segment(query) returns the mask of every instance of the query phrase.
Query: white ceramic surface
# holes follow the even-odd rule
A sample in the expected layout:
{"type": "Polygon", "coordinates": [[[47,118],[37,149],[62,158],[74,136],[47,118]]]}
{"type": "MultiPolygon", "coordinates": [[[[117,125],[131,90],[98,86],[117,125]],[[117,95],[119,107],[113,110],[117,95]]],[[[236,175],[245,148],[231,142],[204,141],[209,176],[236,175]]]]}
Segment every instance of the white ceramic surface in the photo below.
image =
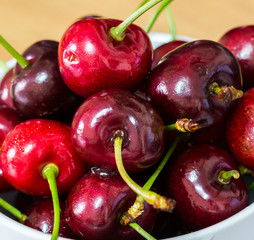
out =
{"type": "MultiPolygon", "coordinates": [[[[252,192],[251,199],[251,204],[245,209],[224,221],[202,230],[198,231],[188,234],[166,239],[164,240],[237,240],[241,239],[246,240],[254,240],[254,232],[252,229],[254,222],[254,204],[252,203],[254,198],[252,192]]],[[[44,234],[38,231],[25,226],[13,220],[2,213],[0,213],[0,240],[49,240],[51,235],[44,234]]],[[[170,35],[165,33],[151,33],[150,35],[154,48],[172,39],[170,35]]],[[[2,197],[11,203],[15,195],[15,192],[11,192],[6,194],[0,194],[0,197],[2,197]]],[[[188,37],[180,36],[179,35],[178,39],[189,41],[194,40],[194,39],[188,37]]],[[[11,67],[15,64],[15,60],[11,60],[6,64],[11,67]]],[[[0,67],[0,79],[2,78],[5,72],[0,67]]],[[[66,238],[60,238],[59,236],[59,240],[66,240],[66,238]]]]}

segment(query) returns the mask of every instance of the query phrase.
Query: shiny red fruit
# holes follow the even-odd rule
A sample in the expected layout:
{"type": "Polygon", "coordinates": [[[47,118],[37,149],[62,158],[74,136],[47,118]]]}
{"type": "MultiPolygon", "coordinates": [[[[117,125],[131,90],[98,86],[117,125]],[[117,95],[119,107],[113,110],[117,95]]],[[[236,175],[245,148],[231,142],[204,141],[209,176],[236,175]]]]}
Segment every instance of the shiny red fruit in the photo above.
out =
{"type": "Polygon", "coordinates": [[[130,90],[134,90],[142,83],[151,67],[153,49],[148,35],[138,26],[131,24],[127,29],[124,40],[118,41],[113,39],[109,32],[111,27],[115,27],[122,22],[118,20],[97,18],[87,18],[76,22],[67,29],[60,40],[58,57],[59,61],[60,71],[67,86],[75,93],[83,97],[87,97],[102,90],[112,88],[121,88],[130,90]]]}

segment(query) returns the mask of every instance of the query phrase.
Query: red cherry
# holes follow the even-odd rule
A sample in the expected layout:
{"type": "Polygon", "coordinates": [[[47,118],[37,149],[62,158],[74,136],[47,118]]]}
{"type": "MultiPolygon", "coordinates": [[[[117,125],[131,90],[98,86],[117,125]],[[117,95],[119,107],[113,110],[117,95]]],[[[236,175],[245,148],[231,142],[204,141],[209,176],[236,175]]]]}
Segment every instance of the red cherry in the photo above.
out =
{"type": "Polygon", "coordinates": [[[254,170],[254,88],[249,88],[244,94],[232,115],[232,116],[228,123],[227,128],[227,141],[228,145],[234,156],[237,160],[239,162],[243,165],[254,170]]]}
{"type": "Polygon", "coordinates": [[[249,205],[249,195],[245,184],[238,171],[238,167],[235,161],[230,155],[229,153],[222,149],[211,145],[201,144],[191,148],[177,158],[169,168],[167,175],[168,195],[176,200],[175,214],[179,217],[183,229],[187,231],[195,231],[209,226],[219,222],[233,215],[249,205]]]}
{"type": "Polygon", "coordinates": [[[76,22],[68,28],[63,35],[59,45],[59,65],[62,76],[67,86],[74,92],[81,96],[86,97],[104,89],[114,88],[135,89],[142,83],[151,67],[152,57],[152,46],[148,35],[139,27],[133,24],[128,27],[126,31],[124,40],[120,41],[113,39],[109,32],[112,27],[115,27],[122,22],[119,20],[96,18],[88,18],[76,22]]]}
{"type": "Polygon", "coordinates": [[[59,174],[56,179],[58,190],[60,194],[68,191],[72,186],[83,174],[87,169],[83,161],[78,156],[72,145],[70,138],[70,128],[64,124],[56,121],[35,119],[36,120],[28,120],[16,126],[7,136],[2,146],[1,158],[1,162],[4,174],[9,183],[10,183],[18,190],[34,195],[50,195],[50,191],[48,183],[42,176],[42,170],[47,164],[52,163],[56,165],[59,169],[59,174]]]}
{"type": "Polygon", "coordinates": [[[158,160],[162,153],[164,145],[164,124],[162,119],[155,109],[147,102],[126,90],[112,89],[99,92],[86,99],[77,111],[73,119],[71,130],[71,138],[75,148],[83,160],[92,166],[115,169],[117,169],[116,165],[114,149],[114,139],[115,135],[118,131],[122,131],[124,135],[122,154],[125,167],[128,172],[136,172],[141,171],[152,165],[158,160]]]}

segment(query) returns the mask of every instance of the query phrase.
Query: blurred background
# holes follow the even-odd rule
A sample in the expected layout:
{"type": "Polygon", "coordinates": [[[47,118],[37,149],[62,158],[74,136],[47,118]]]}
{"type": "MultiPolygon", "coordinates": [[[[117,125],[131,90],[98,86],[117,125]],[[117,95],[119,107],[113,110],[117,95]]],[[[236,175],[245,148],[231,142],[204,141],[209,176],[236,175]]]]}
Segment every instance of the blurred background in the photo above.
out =
{"type": "MultiPolygon", "coordinates": [[[[76,20],[87,15],[94,14],[110,18],[114,18],[123,20],[138,7],[142,0],[81,0],[5,0],[0,0],[0,34],[21,53],[30,45],[37,41],[44,39],[50,39],[59,41],[64,31],[76,20]]],[[[242,25],[254,24],[254,0],[248,0],[174,0],[170,6],[175,23],[178,35],[183,35],[195,38],[202,39],[218,40],[222,34],[234,27],[242,25]]],[[[156,32],[170,32],[165,12],[163,12],[159,17],[151,31],[156,32]]],[[[138,19],[135,23],[145,28],[152,14],[157,8],[156,6],[150,10],[138,19]]],[[[5,61],[13,58],[0,46],[0,58],[5,61]]]]}

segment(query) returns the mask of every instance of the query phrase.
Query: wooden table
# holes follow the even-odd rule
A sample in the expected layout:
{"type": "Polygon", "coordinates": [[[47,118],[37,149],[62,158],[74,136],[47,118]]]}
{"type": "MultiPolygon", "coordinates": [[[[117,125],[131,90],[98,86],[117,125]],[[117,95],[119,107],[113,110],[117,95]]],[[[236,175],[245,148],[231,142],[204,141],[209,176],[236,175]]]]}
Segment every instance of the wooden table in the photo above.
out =
{"type": "MultiPolygon", "coordinates": [[[[79,18],[89,14],[95,14],[112,18],[125,19],[143,0],[128,0],[124,1],[114,0],[37,0],[0,0],[0,32],[19,52],[23,52],[27,47],[37,41],[44,39],[60,40],[62,34],[72,22],[79,18]]],[[[170,7],[173,15],[178,34],[198,38],[216,40],[225,32],[230,29],[237,26],[250,24],[254,24],[254,0],[248,0],[176,0],[171,3],[170,7]]],[[[155,32],[169,32],[169,29],[165,12],[163,12],[151,30],[155,32]]],[[[157,9],[157,5],[139,18],[135,23],[145,28],[152,14],[157,9]]],[[[5,61],[9,60],[12,57],[0,46],[0,58],[5,61]]]]}

